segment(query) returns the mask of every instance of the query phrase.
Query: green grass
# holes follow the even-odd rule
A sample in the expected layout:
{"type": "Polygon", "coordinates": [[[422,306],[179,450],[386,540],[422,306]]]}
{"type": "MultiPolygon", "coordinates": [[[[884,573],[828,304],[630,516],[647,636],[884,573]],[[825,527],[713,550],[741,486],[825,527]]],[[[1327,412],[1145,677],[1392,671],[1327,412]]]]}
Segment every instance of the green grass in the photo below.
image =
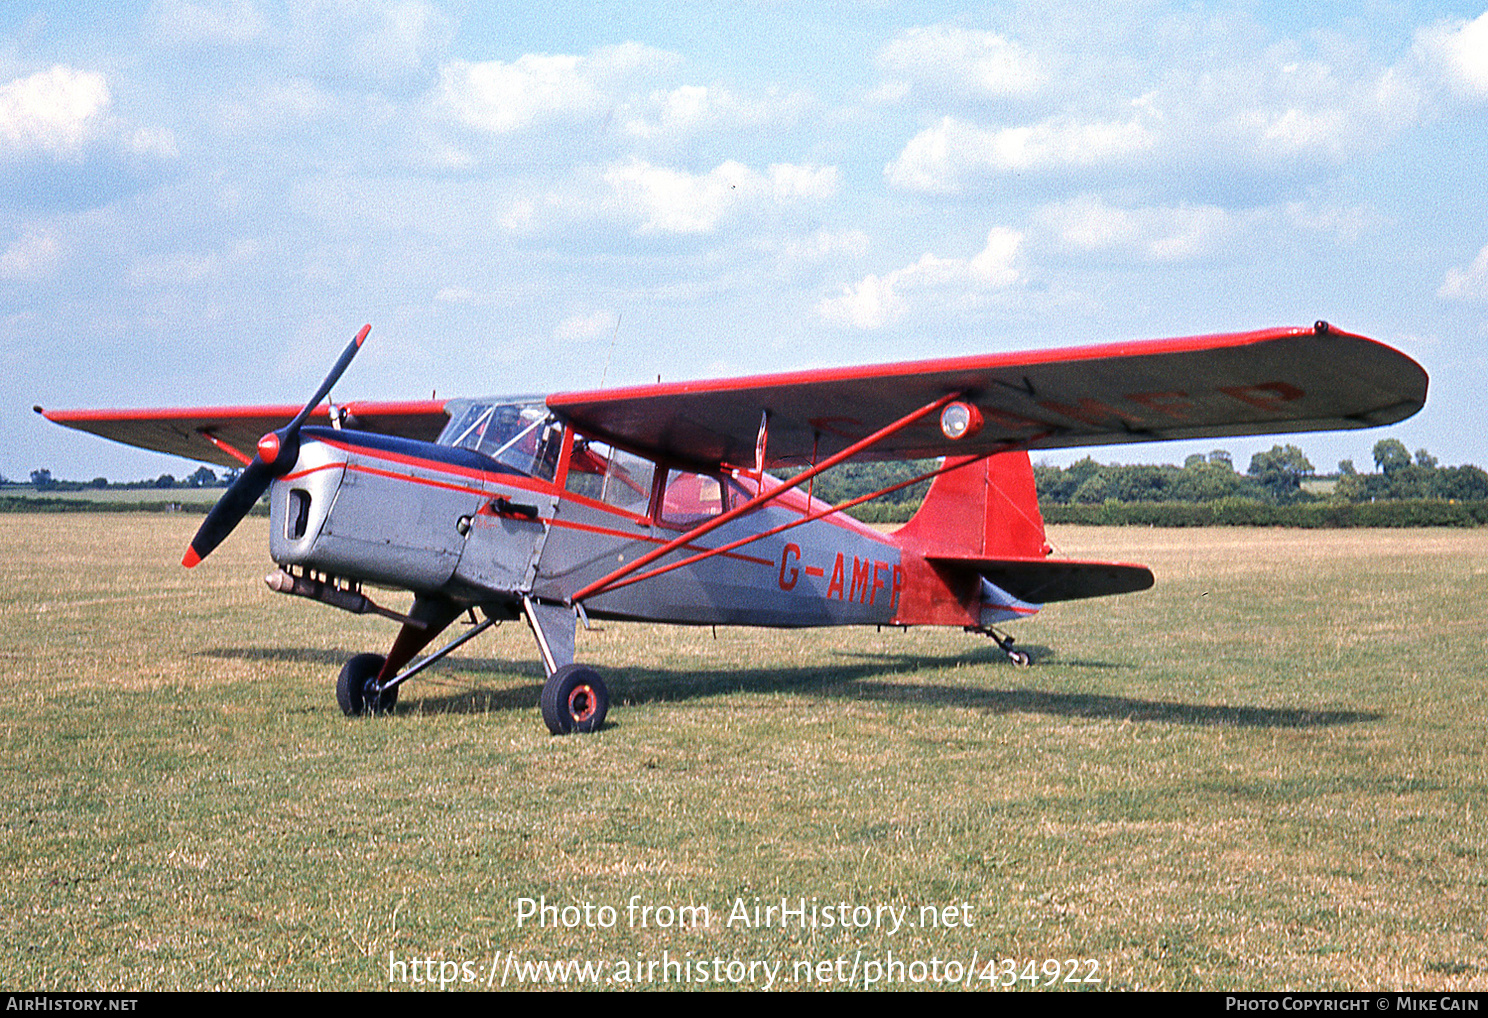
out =
{"type": "Polygon", "coordinates": [[[1151,563],[1159,586],[1145,595],[1054,606],[1017,630],[1036,667],[1013,670],[987,641],[958,632],[845,630],[790,633],[616,625],[580,637],[580,656],[607,676],[615,700],[609,728],[594,737],[549,738],[535,710],[541,676],[527,629],[505,624],[407,686],[396,717],[347,721],[335,707],[331,682],[345,657],[389,644],[393,626],[268,592],[264,521],[253,520],[194,572],[175,565],[196,521],[188,516],[0,516],[3,764],[0,988],[32,989],[387,988],[389,959],[470,963],[483,986],[490,959],[654,961],[667,957],[780,964],[785,989],[798,961],[955,961],[1096,959],[1103,986],[1178,989],[1488,989],[1488,882],[1484,742],[1488,531],[1050,530],[1062,554],[1151,563]],[[969,907],[970,928],[756,929],[725,925],[734,900],[825,904],[969,907]],[[618,909],[613,929],[516,924],[520,897],[618,909]],[[643,906],[709,905],[710,928],[630,927],[624,907],[633,897],[643,906]]]}

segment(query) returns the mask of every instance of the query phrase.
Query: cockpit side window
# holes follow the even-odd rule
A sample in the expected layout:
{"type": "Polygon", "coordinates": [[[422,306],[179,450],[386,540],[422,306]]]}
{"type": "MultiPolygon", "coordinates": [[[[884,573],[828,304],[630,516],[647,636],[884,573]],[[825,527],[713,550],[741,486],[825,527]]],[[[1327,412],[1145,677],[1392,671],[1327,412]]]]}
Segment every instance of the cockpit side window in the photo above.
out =
{"type": "Polygon", "coordinates": [[[574,444],[565,485],[568,491],[611,505],[637,516],[644,517],[648,511],[655,466],[651,461],[612,447],[604,443],[579,438],[574,444]]]}

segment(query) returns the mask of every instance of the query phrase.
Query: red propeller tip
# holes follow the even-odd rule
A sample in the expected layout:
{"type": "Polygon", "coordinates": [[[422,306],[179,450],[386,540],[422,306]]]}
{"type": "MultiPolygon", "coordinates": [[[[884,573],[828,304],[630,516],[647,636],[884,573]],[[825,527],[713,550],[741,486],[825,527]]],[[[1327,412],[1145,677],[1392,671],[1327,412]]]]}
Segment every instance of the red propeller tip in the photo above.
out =
{"type": "Polygon", "coordinates": [[[182,560],[182,565],[187,568],[194,568],[201,560],[194,547],[189,547],[185,555],[182,560]]]}

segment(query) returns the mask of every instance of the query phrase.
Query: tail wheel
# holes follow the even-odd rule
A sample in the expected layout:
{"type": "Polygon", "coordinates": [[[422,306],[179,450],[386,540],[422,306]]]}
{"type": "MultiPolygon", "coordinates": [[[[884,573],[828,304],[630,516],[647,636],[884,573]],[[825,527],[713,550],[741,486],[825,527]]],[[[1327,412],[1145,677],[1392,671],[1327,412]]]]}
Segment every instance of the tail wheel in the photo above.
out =
{"type": "Polygon", "coordinates": [[[544,722],[552,734],[591,733],[599,730],[603,725],[609,705],[609,693],[596,671],[579,664],[570,664],[556,670],[544,685],[541,698],[541,710],[544,722]]]}
{"type": "Polygon", "coordinates": [[[386,660],[382,655],[369,653],[353,656],[343,667],[338,678],[336,690],[337,702],[345,714],[352,717],[368,714],[390,713],[396,704],[398,692],[397,686],[387,690],[379,690],[375,682],[386,660]]]}

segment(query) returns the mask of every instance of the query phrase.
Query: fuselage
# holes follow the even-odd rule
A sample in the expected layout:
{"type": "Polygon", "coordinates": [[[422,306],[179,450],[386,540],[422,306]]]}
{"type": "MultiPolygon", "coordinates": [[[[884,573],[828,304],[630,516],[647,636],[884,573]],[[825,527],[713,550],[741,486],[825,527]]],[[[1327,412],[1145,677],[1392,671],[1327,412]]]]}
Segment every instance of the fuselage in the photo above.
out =
{"type": "MultiPolygon", "coordinates": [[[[271,490],[271,555],[280,565],[477,605],[513,607],[524,597],[565,604],[579,591],[781,482],[736,468],[704,473],[646,460],[565,429],[534,402],[461,401],[438,444],[325,428],[303,428],[298,462],[271,490]]],[[[936,581],[933,569],[884,535],[793,489],[761,507],[696,538],[583,601],[590,616],[682,623],[789,627],[938,621],[976,624],[981,590],[960,590],[937,601],[956,605],[948,618],[923,619],[913,606],[926,598],[910,587],[936,581]]]]}

